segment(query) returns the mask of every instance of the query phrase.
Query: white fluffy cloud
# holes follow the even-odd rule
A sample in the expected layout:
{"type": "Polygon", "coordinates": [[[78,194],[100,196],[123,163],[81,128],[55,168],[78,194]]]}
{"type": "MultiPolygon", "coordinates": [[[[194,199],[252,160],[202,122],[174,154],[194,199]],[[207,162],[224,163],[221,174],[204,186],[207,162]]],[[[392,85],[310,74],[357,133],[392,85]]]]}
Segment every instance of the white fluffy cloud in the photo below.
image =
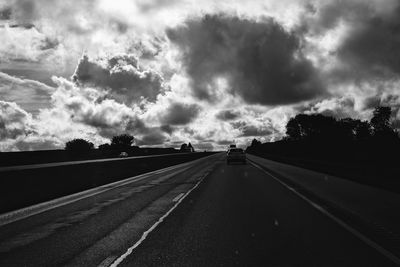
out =
{"type": "Polygon", "coordinates": [[[31,133],[33,129],[32,128],[32,116],[28,113],[22,109],[16,104],[11,102],[0,101],[0,139],[12,139],[22,135],[27,135],[31,133]]]}
{"type": "Polygon", "coordinates": [[[6,102],[0,100],[0,150],[15,150],[15,141],[21,139],[25,138],[30,135],[34,132],[34,128],[32,118],[32,116],[21,108],[16,104],[12,102],[6,102]]]}

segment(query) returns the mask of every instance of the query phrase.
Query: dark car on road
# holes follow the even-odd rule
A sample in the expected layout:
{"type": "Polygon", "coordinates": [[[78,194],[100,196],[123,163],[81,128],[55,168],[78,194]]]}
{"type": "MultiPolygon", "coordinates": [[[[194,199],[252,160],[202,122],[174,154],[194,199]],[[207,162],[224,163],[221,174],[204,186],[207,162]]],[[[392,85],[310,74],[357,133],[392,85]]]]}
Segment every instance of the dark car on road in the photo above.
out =
{"type": "Polygon", "coordinates": [[[240,162],[244,164],[246,164],[246,155],[243,149],[239,148],[230,148],[227,154],[226,160],[228,165],[229,164],[232,162],[240,162]]]}

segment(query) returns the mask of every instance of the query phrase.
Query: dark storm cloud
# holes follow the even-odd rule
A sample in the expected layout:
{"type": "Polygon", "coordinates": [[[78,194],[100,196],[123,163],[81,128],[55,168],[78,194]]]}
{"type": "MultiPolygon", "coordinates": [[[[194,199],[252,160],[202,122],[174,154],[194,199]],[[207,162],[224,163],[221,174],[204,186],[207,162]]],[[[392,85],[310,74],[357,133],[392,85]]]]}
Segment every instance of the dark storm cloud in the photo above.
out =
{"type": "Polygon", "coordinates": [[[168,108],[166,112],[161,119],[161,120],[164,124],[173,125],[185,125],[193,121],[198,115],[200,111],[200,107],[198,105],[194,104],[193,104],[172,103],[168,108]]]}
{"type": "Polygon", "coordinates": [[[236,119],[240,117],[240,112],[239,112],[232,110],[222,110],[216,114],[216,118],[222,121],[227,121],[236,119]]]}
{"type": "Polygon", "coordinates": [[[342,60],[346,61],[355,66],[360,67],[369,73],[384,75],[389,71],[398,75],[400,74],[400,49],[400,5],[389,17],[383,18],[377,18],[373,17],[369,18],[361,28],[354,30],[340,48],[339,51],[339,55],[342,60]]]}
{"type": "Polygon", "coordinates": [[[217,144],[220,145],[229,145],[235,142],[232,141],[234,140],[221,140],[217,141],[217,144]]]}
{"type": "Polygon", "coordinates": [[[233,94],[239,94],[246,102],[273,105],[295,103],[304,100],[311,99],[323,93],[318,73],[310,61],[306,59],[302,53],[300,41],[295,35],[284,30],[282,26],[277,23],[272,19],[265,19],[259,22],[225,15],[207,15],[201,19],[188,20],[185,25],[168,30],[167,35],[172,43],[176,44],[182,51],[182,59],[187,72],[191,78],[194,91],[197,97],[213,101],[212,85],[216,78],[223,77],[228,81],[233,94]]]}
{"type": "Polygon", "coordinates": [[[266,136],[272,134],[274,129],[272,127],[270,128],[264,126],[262,127],[258,127],[254,125],[249,124],[248,122],[243,121],[240,121],[236,122],[232,122],[231,124],[234,129],[239,129],[241,132],[240,137],[259,136],[266,136]]]}
{"type": "Polygon", "coordinates": [[[372,109],[380,105],[381,101],[381,100],[380,96],[376,95],[377,96],[373,96],[366,98],[363,102],[363,108],[366,109],[372,109]]]}
{"type": "Polygon", "coordinates": [[[42,150],[57,149],[61,149],[60,145],[54,140],[48,140],[40,139],[34,140],[20,139],[15,143],[15,147],[20,151],[29,151],[42,150]]]}
{"type": "Polygon", "coordinates": [[[388,1],[331,1],[326,4],[322,4],[318,10],[312,13],[312,16],[305,20],[305,27],[311,34],[318,34],[334,28],[340,23],[344,24],[349,31],[335,53],[338,58],[343,64],[340,69],[336,69],[331,75],[339,81],[352,80],[373,80],[377,78],[386,78],[400,75],[400,38],[400,1],[388,1]]]}
{"type": "Polygon", "coordinates": [[[159,128],[164,132],[165,132],[169,134],[172,134],[174,132],[175,128],[174,128],[169,125],[163,125],[159,128]]]}
{"type": "Polygon", "coordinates": [[[139,67],[137,58],[131,55],[125,55],[115,56],[103,62],[97,62],[91,61],[85,54],[80,61],[72,78],[75,83],[111,89],[110,94],[116,99],[121,102],[127,102],[129,103],[139,101],[142,97],[152,101],[154,101],[159,93],[163,91],[162,78],[159,74],[151,70],[143,70],[139,67]]]}
{"type": "Polygon", "coordinates": [[[43,3],[43,1],[23,0],[11,0],[11,17],[16,21],[19,23],[30,23],[37,19],[40,15],[40,7],[45,4],[49,5],[53,1],[45,1],[48,3],[43,3]]]}
{"type": "Polygon", "coordinates": [[[214,150],[214,144],[210,142],[201,142],[197,143],[193,143],[192,145],[196,151],[202,151],[206,150],[210,151],[214,150]]]}
{"type": "Polygon", "coordinates": [[[6,7],[2,9],[0,7],[0,20],[7,20],[11,19],[11,11],[12,13],[11,7],[6,7]]]}
{"type": "Polygon", "coordinates": [[[44,50],[55,49],[59,44],[60,43],[56,40],[54,40],[47,38],[45,39],[44,39],[40,45],[39,49],[44,50]]]}
{"type": "Polygon", "coordinates": [[[148,129],[144,122],[138,118],[130,118],[128,122],[126,127],[126,131],[131,132],[139,133],[143,133],[147,132],[148,129]]]}
{"type": "Polygon", "coordinates": [[[136,142],[137,145],[160,145],[162,144],[167,140],[166,136],[157,129],[156,129],[147,134],[143,135],[142,138],[138,139],[136,142]]]}
{"type": "Polygon", "coordinates": [[[12,28],[23,28],[27,30],[34,28],[35,28],[35,25],[31,23],[20,23],[16,24],[10,24],[9,27],[12,28]]]}
{"type": "Polygon", "coordinates": [[[142,134],[147,134],[149,131],[149,129],[143,121],[138,118],[133,117],[127,115],[122,117],[119,121],[115,122],[111,122],[108,117],[106,113],[102,113],[98,114],[85,114],[85,117],[81,117],[81,122],[88,125],[95,127],[98,131],[99,135],[106,138],[110,138],[117,135],[121,134],[121,132],[124,132],[135,135],[142,134]]]}
{"type": "Polygon", "coordinates": [[[126,118],[128,121],[125,126],[124,118],[119,124],[111,125],[113,124],[107,124],[106,118],[97,121],[98,125],[93,119],[88,118],[84,123],[92,126],[97,128],[98,132],[102,137],[111,138],[124,132],[135,136],[135,141],[136,145],[155,145],[162,144],[167,138],[163,132],[166,132],[164,127],[148,127],[143,121],[138,118],[126,118]]]}
{"type": "Polygon", "coordinates": [[[264,129],[256,127],[256,126],[249,125],[242,128],[242,133],[240,136],[246,137],[249,136],[266,136],[272,134],[272,132],[271,130],[266,128],[264,129]]]}
{"type": "Polygon", "coordinates": [[[377,95],[366,98],[363,103],[363,108],[366,109],[373,109],[378,106],[389,106],[391,107],[393,112],[396,113],[400,108],[400,97],[399,95],[387,94],[377,94],[377,95]]]}

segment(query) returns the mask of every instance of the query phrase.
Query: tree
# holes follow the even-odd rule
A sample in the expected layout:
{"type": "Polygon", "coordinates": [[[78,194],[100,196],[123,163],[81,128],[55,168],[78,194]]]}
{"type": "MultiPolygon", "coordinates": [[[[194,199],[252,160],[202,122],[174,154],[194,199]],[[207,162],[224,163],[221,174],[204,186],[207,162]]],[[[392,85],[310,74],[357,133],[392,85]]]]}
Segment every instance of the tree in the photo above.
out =
{"type": "Polygon", "coordinates": [[[189,141],[187,148],[190,149],[190,152],[195,152],[194,148],[193,147],[189,141]]]}
{"type": "Polygon", "coordinates": [[[251,145],[246,148],[246,151],[249,152],[254,152],[260,149],[262,144],[261,141],[258,140],[254,138],[251,143],[251,145]]]}
{"type": "Polygon", "coordinates": [[[110,144],[106,143],[104,144],[102,144],[98,146],[98,149],[102,151],[110,150],[111,146],[110,144]]]}
{"type": "Polygon", "coordinates": [[[183,143],[180,148],[180,151],[185,151],[187,148],[187,144],[185,143],[183,143]]]}
{"type": "Polygon", "coordinates": [[[94,144],[84,139],[75,139],[68,141],[65,146],[65,150],[75,153],[84,153],[88,152],[94,148],[94,144]]]}
{"type": "Polygon", "coordinates": [[[320,114],[310,114],[312,115],[304,114],[299,114],[289,120],[286,126],[286,133],[289,140],[310,140],[314,141],[319,140],[325,140],[334,137],[334,133],[336,128],[336,120],[332,117],[325,116],[320,114]]]}
{"type": "Polygon", "coordinates": [[[114,136],[111,141],[111,148],[121,150],[128,150],[131,148],[134,141],[134,137],[128,134],[121,134],[123,135],[114,136]]]}
{"type": "Polygon", "coordinates": [[[255,148],[260,146],[262,144],[261,141],[258,140],[254,138],[251,143],[251,147],[255,148]]]}
{"type": "Polygon", "coordinates": [[[390,123],[391,112],[391,108],[389,107],[377,106],[373,112],[373,116],[371,120],[371,124],[375,133],[386,132],[392,130],[390,123]]]}
{"type": "Polygon", "coordinates": [[[356,140],[362,141],[364,140],[368,140],[371,136],[371,126],[369,122],[367,121],[359,121],[356,126],[356,132],[355,134],[356,140]]]}
{"type": "Polygon", "coordinates": [[[362,121],[350,118],[344,118],[337,121],[336,126],[335,132],[336,138],[339,141],[353,141],[356,139],[356,135],[357,127],[358,123],[362,121]]]}
{"type": "Polygon", "coordinates": [[[298,140],[302,138],[302,135],[300,125],[298,121],[298,116],[295,117],[290,119],[287,124],[286,127],[286,134],[289,140],[298,140]]]}
{"type": "Polygon", "coordinates": [[[380,107],[376,107],[373,113],[373,116],[371,120],[371,124],[373,129],[373,136],[375,140],[381,140],[378,142],[390,142],[395,140],[399,140],[399,138],[398,134],[391,124],[391,109],[392,108],[388,107],[378,106],[380,107]]]}

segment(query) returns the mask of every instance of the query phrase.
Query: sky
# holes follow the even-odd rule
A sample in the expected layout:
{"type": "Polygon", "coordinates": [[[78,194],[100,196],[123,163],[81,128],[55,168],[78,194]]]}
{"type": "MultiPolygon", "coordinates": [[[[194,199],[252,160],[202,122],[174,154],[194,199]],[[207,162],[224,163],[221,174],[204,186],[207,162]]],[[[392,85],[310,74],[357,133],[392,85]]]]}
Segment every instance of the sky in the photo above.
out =
{"type": "Polygon", "coordinates": [[[67,141],[76,138],[86,139],[97,145],[109,142],[112,136],[126,133],[134,136],[137,146],[179,147],[184,142],[191,142],[197,150],[225,149],[231,142],[244,147],[254,138],[265,142],[279,140],[285,135],[285,125],[289,119],[299,113],[320,113],[338,118],[350,117],[365,120],[370,119],[375,106],[383,105],[392,107],[394,126],[400,128],[400,3],[396,0],[274,0],[228,1],[150,0],[0,0],[0,151],[15,151],[49,149],[62,149],[67,141]]]}

